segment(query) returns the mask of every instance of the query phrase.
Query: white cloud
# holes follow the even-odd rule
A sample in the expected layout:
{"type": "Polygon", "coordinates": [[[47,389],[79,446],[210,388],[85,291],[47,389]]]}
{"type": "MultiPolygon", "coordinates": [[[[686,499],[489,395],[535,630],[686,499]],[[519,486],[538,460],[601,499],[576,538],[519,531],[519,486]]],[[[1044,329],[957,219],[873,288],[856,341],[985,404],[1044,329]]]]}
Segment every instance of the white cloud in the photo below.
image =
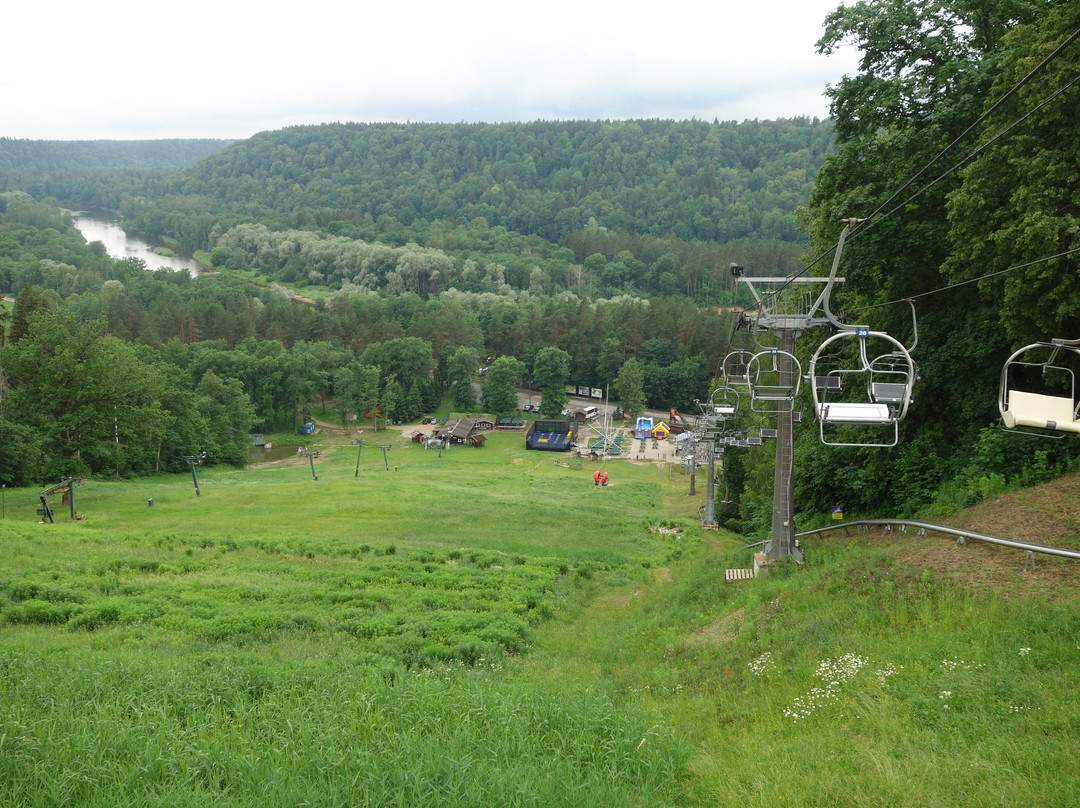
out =
{"type": "Polygon", "coordinates": [[[635,7],[624,3],[554,0],[545,4],[415,2],[401,6],[334,1],[257,7],[228,0],[192,0],[180,7],[125,1],[109,5],[39,4],[9,11],[5,77],[0,78],[0,136],[56,139],[188,137],[242,137],[292,124],[332,121],[512,121],[563,118],[689,118],[734,120],[828,114],[824,88],[855,68],[856,53],[846,52],[827,58],[814,53],[825,15],[840,3],[836,0],[764,0],[743,4],[694,1],[635,7]]]}

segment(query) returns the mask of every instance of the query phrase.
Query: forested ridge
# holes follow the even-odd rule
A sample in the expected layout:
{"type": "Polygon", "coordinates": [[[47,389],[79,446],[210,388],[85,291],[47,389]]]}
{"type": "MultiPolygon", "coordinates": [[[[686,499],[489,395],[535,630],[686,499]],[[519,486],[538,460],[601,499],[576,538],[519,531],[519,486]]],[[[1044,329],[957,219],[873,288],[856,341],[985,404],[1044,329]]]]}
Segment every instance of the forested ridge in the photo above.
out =
{"type": "Polygon", "coordinates": [[[146,193],[152,180],[162,178],[179,169],[197,162],[221,150],[230,141],[217,139],[184,139],[129,141],[107,140],[85,141],[46,141],[0,137],[0,190],[21,190],[39,199],[54,197],[73,209],[115,210],[126,195],[146,193]]]}
{"type": "MultiPolygon", "coordinates": [[[[890,0],[867,0],[829,14],[820,50],[853,43],[864,54],[859,73],[832,86],[833,118],[707,124],[699,121],[537,122],[530,124],[328,124],[261,133],[172,172],[118,167],[93,179],[129,228],[202,255],[221,274],[192,279],[110,259],[70,228],[56,204],[77,205],[77,187],[58,182],[45,194],[33,171],[0,170],[0,291],[17,296],[6,326],[4,427],[33,451],[1,450],[0,474],[17,483],[74,470],[124,474],[178,466],[178,457],[210,444],[213,458],[238,462],[246,429],[289,426],[319,400],[332,400],[341,419],[379,402],[398,421],[430,411],[447,391],[461,410],[480,407],[466,382],[488,358],[504,358],[499,377],[609,386],[629,402],[690,410],[711,391],[725,353],[736,347],[769,347],[769,335],[736,329],[739,296],[727,269],[735,261],[756,275],[788,275],[829,260],[844,218],[863,218],[845,248],[834,308],[914,345],[910,303],[916,306],[918,385],[896,449],[825,447],[812,424],[797,430],[795,473],[799,517],[811,520],[841,502],[853,513],[897,515],[973,502],[1013,484],[1043,480],[1075,465],[1075,440],[1032,442],[998,430],[997,388],[1002,362],[1019,343],[1080,335],[1076,251],[1080,246],[1075,109],[1080,12],[1069,2],[981,3],[952,0],[917,8],[890,0]],[[129,443],[118,442],[103,411],[83,427],[47,433],[45,407],[31,412],[32,395],[47,396],[38,364],[63,333],[77,345],[105,339],[116,360],[163,409],[157,434],[132,428],[129,443]],[[220,407],[244,414],[225,429],[220,407]],[[294,303],[295,291],[315,299],[315,306],[294,303]]],[[[768,452],[739,450],[724,456],[734,500],[722,517],[750,532],[768,525],[773,461],[768,452]]],[[[796,351],[805,367],[825,328],[801,338],[796,351]]],[[[153,423],[136,399],[111,401],[153,423]]]]}
{"type": "Polygon", "coordinates": [[[259,134],[170,177],[155,196],[205,197],[227,206],[255,204],[292,226],[337,224],[336,229],[375,223],[383,230],[425,222],[483,219],[490,225],[556,242],[594,220],[598,226],[622,232],[721,242],[743,237],[799,241],[793,211],[804,201],[831,141],[831,123],[804,119],[713,123],[663,120],[538,122],[527,124],[334,124],[293,127],[259,134]]]}

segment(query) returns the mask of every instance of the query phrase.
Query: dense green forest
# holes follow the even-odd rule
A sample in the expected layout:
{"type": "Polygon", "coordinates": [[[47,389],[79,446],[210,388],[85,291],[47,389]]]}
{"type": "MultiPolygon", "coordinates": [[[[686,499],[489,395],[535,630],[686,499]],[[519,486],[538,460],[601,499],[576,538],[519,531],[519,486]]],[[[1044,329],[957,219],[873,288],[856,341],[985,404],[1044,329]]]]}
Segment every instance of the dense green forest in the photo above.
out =
{"type": "MultiPolygon", "coordinates": [[[[737,308],[753,303],[727,272],[733,261],[753,275],[821,274],[846,217],[863,218],[846,245],[834,308],[914,344],[910,299],[916,307],[919,383],[897,447],[889,449],[823,447],[812,424],[796,431],[796,506],[809,520],[838,503],[865,515],[909,513],[936,501],[943,509],[974,501],[1014,483],[1038,482],[1075,464],[1076,442],[1027,440],[999,431],[996,400],[1002,362],[1019,343],[1080,335],[1076,253],[1080,246],[1075,109],[1080,11],[1066,2],[982,3],[951,0],[929,6],[864,1],[830,14],[819,49],[854,43],[864,55],[859,72],[831,88],[833,119],[730,122],[588,121],[493,125],[345,124],[286,128],[234,143],[177,141],[122,157],[87,144],[0,143],[0,291],[15,298],[3,324],[0,478],[17,484],[65,473],[134,474],[178,466],[184,455],[209,447],[211,459],[239,462],[248,430],[292,427],[318,401],[330,401],[338,419],[380,404],[398,421],[428,413],[487,357],[511,357],[513,382],[556,368],[570,384],[615,385],[625,367],[639,372],[646,405],[695,412],[733,347],[769,347],[769,335],[742,328],[737,308]],[[105,256],[100,244],[86,245],[60,209],[92,205],[117,214],[133,232],[199,253],[216,272],[192,278],[105,256]],[[61,391],[76,385],[68,355],[83,381],[101,374],[104,391],[82,405],[61,391]]],[[[750,450],[728,453],[731,526],[752,530],[767,525],[772,479],[770,453],[750,450]]],[[[827,329],[814,329],[796,345],[804,366],[827,329]]]]}

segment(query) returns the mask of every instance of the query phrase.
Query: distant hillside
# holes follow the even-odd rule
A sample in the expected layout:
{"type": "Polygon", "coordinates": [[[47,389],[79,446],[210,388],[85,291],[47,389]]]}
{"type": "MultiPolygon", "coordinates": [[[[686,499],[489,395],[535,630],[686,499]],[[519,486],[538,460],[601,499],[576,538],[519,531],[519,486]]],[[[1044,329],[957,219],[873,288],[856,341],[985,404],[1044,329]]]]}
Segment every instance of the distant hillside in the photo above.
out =
{"type": "Polygon", "coordinates": [[[0,138],[0,176],[11,173],[25,175],[59,172],[80,173],[107,171],[149,171],[168,173],[193,164],[224,149],[232,141],[208,139],[179,139],[130,141],[108,140],[80,141],[52,141],[0,138]]]}
{"type": "MultiPolygon", "coordinates": [[[[487,225],[556,242],[591,225],[617,232],[721,243],[741,238],[801,241],[793,212],[807,200],[815,177],[832,142],[832,125],[815,119],[712,123],[662,120],[543,122],[520,124],[330,124],[264,132],[233,145],[170,178],[155,189],[157,199],[205,198],[218,213],[241,208],[297,226],[346,228],[374,224],[384,231],[420,223],[484,220],[487,225]]],[[[147,213],[140,227],[148,225],[161,214],[147,213]]]]}
{"type": "Polygon", "coordinates": [[[124,141],[107,140],[85,141],[49,141],[0,138],[0,191],[23,191],[40,200],[51,197],[70,208],[116,211],[125,197],[145,192],[151,182],[221,151],[231,140],[187,139],[124,141]]]}

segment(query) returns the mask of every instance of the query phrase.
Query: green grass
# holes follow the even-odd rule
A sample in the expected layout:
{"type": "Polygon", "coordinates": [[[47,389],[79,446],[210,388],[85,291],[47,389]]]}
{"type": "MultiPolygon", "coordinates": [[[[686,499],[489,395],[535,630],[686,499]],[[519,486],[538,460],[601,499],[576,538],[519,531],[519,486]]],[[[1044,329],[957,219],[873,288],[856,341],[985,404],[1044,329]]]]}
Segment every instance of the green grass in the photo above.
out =
{"type": "MultiPolygon", "coordinates": [[[[365,445],[357,478],[355,447],[325,445],[314,481],[306,459],[255,470],[199,469],[200,498],[186,474],[134,481],[90,482],[76,492],[81,521],[37,525],[35,490],[7,490],[0,528],[0,805],[536,805],[1065,806],[1080,803],[1080,705],[1073,680],[1080,661],[1080,613],[1072,586],[1016,588],[1008,575],[980,590],[902,563],[901,543],[817,539],[806,544],[807,564],[733,586],[722,583],[725,567],[748,565],[748,553],[734,536],[702,533],[691,519],[700,501],[654,464],[608,463],[612,486],[592,485],[593,465],[566,469],[553,454],[523,451],[521,435],[494,435],[483,449],[424,450],[387,430],[365,445]]],[[[956,547],[957,564],[969,563],[969,548],[956,547]]]]}

